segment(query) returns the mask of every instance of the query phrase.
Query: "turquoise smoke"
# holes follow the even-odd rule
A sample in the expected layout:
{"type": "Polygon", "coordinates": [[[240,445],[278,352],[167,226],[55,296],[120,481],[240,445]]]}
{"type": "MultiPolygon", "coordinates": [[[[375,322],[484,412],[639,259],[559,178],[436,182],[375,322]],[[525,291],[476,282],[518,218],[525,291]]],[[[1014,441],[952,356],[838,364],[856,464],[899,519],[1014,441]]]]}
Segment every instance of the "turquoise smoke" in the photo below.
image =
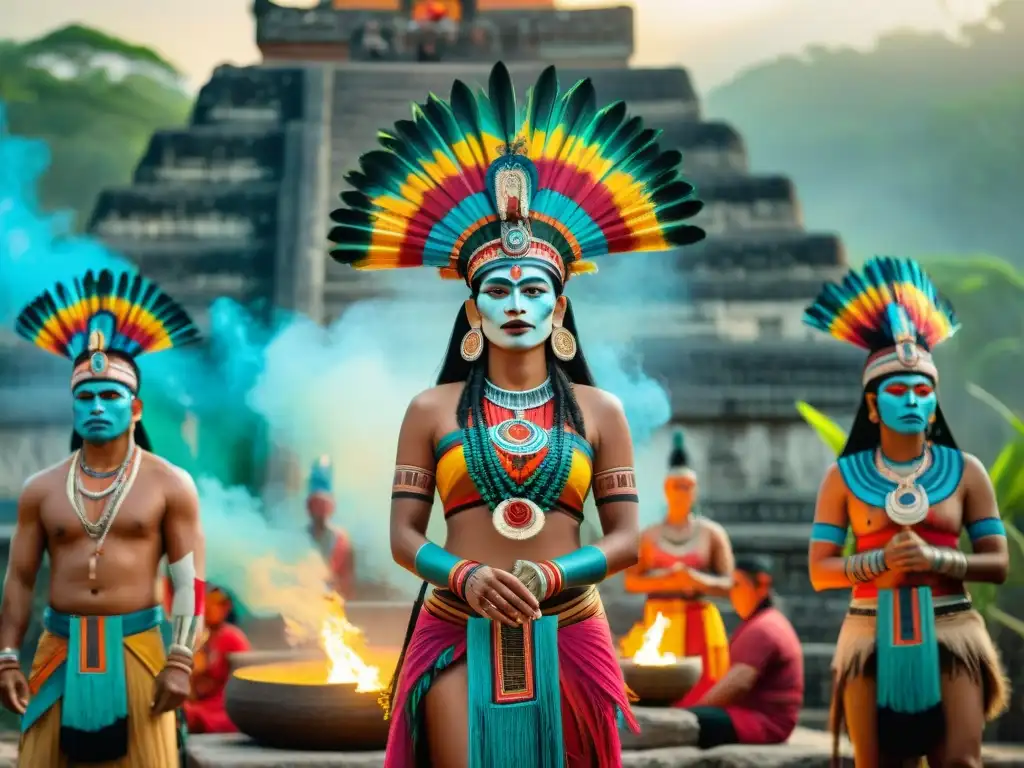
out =
{"type": "MultiPolygon", "coordinates": [[[[327,330],[300,316],[279,312],[269,321],[227,297],[212,303],[208,346],[142,357],[145,419],[157,452],[199,477],[205,527],[211,532],[209,562],[211,581],[221,580],[249,608],[266,602],[245,576],[245,562],[270,555],[291,563],[302,548],[304,480],[285,490],[284,500],[266,512],[256,494],[267,438],[296,455],[304,472],[318,455],[329,453],[335,459],[338,508],[335,522],[348,529],[354,539],[360,576],[411,586],[414,582],[392,563],[388,541],[388,493],[398,427],[410,398],[431,384],[444,353],[455,311],[422,315],[422,306],[405,299],[359,303],[327,330]],[[196,417],[198,439],[191,446],[181,429],[186,412],[196,417]]],[[[90,237],[70,235],[70,217],[41,213],[35,190],[50,158],[44,142],[10,136],[4,128],[0,105],[0,320],[9,326],[18,310],[42,290],[89,269],[133,267],[90,237]]],[[[658,382],[624,363],[626,350],[600,343],[599,307],[584,303],[577,313],[586,353],[598,384],[621,398],[638,448],[671,416],[668,394],[658,382]],[[593,314],[593,327],[584,321],[593,314]]],[[[642,295],[651,281],[638,279],[635,290],[618,280],[616,296],[642,295]]],[[[431,536],[443,539],[442,520],[436,514],[431,536]]]]}

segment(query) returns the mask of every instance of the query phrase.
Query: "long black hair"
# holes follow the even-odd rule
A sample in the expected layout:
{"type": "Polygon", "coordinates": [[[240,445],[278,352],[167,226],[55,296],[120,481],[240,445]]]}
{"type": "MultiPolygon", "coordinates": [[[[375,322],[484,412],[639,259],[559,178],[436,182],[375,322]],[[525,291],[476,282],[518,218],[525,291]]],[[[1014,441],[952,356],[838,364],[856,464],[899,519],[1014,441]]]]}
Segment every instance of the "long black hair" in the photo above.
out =
{"type": "MultiPolygon", "coordinates": [[[[134,426],[134,441],[139,448],[148,452],[152,451],[151,441],[145,428],[140,420],[134,426]]],[[[127,363],[134,371],[139,389],[141,389],[141,373],[134,359],[128,355],[111,352],[106,355],[127,363]]],[[[73,428],[70,443],[70,450],[73,452],[81,449],[85,441],[73,428]]],[[[91,352],[85,352],[77,357],[74,362],[74,368],[91,357],[91,352]]]]}
{"type": "MultiPolygon", "coordinates": [[[[457,416],[460,428],[466,428],[474,417],[474,410],[480,407],[483,397],[484,383],[486,378],[489,344],[485,341],[481,356],[476,361],[466,361],[461,354],[461,344],[464,336],[471,328],[464,303],[457,314],[443,363],[436,384],[466,382],[458,405],[457,416]]],[[[595,386],[594,379],[584,354],[575,321],[571,302],[566,296],[566,307],[562,326],[577,338],[577,353],[571,361],[561,361],[555,357],[549,345],[545,345],[547,365],[554,392],[556,412],[555,423],[568,424],[581,436],[586,436],[583,416],[572,389],[573,384],[595,386]]],[[[473,290],[473,297],[477,296],[477,290],[473,290]]]]}
{"type": "MultiPolygon", "coordinates": [[[[865,388],[859,408],[841,455],[845,456],[877,448],[880,444],[880,425],[870,420],[870,411],[867,401],[867,394],[876,395],[883,381],[897,374],[887,373],[869,381],[865,388]]],[[[926,436],[933,444],[945,446],[957,450],[958,446],[944,417],[941,407],[937,405],[934,422],[930,425],[926,436]]],[[[929,375],[929,380],[936,384],[929,375]]]]}

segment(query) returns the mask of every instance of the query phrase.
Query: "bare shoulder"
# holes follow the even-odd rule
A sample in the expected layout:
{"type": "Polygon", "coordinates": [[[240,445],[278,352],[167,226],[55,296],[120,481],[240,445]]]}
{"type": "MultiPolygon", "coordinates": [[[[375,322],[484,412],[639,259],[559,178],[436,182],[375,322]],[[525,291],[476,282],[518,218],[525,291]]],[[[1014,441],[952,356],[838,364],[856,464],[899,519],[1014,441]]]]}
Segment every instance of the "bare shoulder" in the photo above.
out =
{"type": "Polygon", "coordinates": [[[32,475],[24,482],[22,489],[22,499],[26,501],[38,501],[54,490],[62,488],[66,483],[72,459],[70,455],[63,460],[32,475]]]}
{"type": "Polygon", "coordinates": [[[845,494],[847,490],[847,486],[838,462],[833,462],[826,471],[826,472],[820,487],[819,493],[845,494]]]}
{"type": "Polygon", "coordinates": [[[964,462],[964,478],[983,478],[988,479],[989,475],[988,471],[984,464],[975,455],[965,452],[961,452],[964,462]]]}
{"type": "Polygon", "coordinates": [[[465,384],[460,382],[434,386],[421,392],[412,399],[407,410],[407,416],[433,414],[449,408],[455,409],[465,384]]]}
{"type": "Polygon", "coordinates": [[[664,525],[661,523],[657,523],[644,529],[641,533],[641,537],[645,539],[654,540],[661,536],[664,525]]]}
{"type": "Polygon", "coordinates": [[[973,488],[991,486],[991,481],[989,473],[984,464],[974,455],[966,452],[962,452],[964,462],[963,471],[962,484],[968,488],[973,488]]]}
{"type": "Polygon", "coordinates": [[[573,391],[581,407],[599,417],[603,415],[616,415],[624,413],[622,402],[617,396],[605,390],[590,385],[574,384],[573,391]]]}
{"type": "Polygon", "coordinates": [[[719,523],[704,517],[699,517],[699,526],[708,533],[711,537],[728,539],[728,535],[724,526],[719,523]]]}
{"type": "Polygon", "coordinates": [[[190,473],[184,469],[161,457],[147,451],[143,451],[143,466],[157,478],[168,493],[178,493],[193,496],[197,495],[196,485],[190,473]]]}

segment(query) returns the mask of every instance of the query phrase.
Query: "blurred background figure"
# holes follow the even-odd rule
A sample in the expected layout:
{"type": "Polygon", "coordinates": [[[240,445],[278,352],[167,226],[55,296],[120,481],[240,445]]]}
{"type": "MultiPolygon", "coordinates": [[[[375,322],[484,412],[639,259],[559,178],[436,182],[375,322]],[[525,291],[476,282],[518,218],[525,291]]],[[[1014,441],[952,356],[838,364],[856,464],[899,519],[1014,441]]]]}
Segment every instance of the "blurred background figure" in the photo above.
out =
{"type": "Polygon", "coordinates": [[[632,657],[643,643],[645,630],[653,625],[659,613],[669,620],[660,648],[661,653],[672,653],[678,657],[700,656],[703,664],[703,676],[678,706],[687,706],[696,701],[724,675],[729,665],[728,638],[718,607],[707,598],[727,596],[732,585],[733,553],[729,537],[721,526],[694,513],[698,490],[697,476],[690,467],[682,431],[676,431],[664,486],[668,509],[665,521],[647,529],[642,533],[638,563],[625,574],[626,591],[648,594],[643,617],[623,640],[621,648],[623,656],[632,657]]]}
{"type": "Polygon", "coordinates": [[[192,679],[192,698],[183,705],[189,733],[231,733],[237,730],[228,717],[225,708],[225,689],[231,674],[230,658],[232,654],[252,650],[246,636],[236,623],[232,598],[224,589],[208,586],[205,605],[205,641],[196,655],[192,679]]]}
{"type": "Polygon", "coordinates": [[[753,556],[741,558],[736,562],[730,598],[737,613],[743,622],[733,635],[729,649],[731,664],[727,673],[689,709],[697,716],[700,727],[699,746],[704,749],[726,744],[777,744],[785,742],[796,728],[804,695],[804,669],[801,643],[790,621],[775,607],[772,588],[771,565],[767,558],[753,556]]]}
{"type": "Polygon", "coordinates": [[[370,20],[364,25],[361,36],[360,45],[366,58],[373,60],[380,60],[388,58],[391,51],[391,47],[385,38],[380,23],[374,20],[370,20]]]}
{"type": "Polygon", "coordinates": [[[323,455],[314,464],[310,474],[306,506],[310,521],[308,529],[309,534],[329,569],[331,588],[347,600],[353,598],[354,586],[354,558],[350,539],[346,531],[329,523],[336,509],[333,491],[333,466],[329,457],[323,455]]]}

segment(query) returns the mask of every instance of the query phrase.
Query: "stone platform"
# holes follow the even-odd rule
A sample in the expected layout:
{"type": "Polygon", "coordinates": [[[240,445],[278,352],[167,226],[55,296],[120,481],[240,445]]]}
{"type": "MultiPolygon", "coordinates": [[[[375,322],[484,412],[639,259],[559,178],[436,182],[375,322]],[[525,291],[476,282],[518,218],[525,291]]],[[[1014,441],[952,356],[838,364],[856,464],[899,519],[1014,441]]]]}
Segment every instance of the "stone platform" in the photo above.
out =
{"type": "MultiPolygon", "coordinates": [[[[732,746],[703,751],[691,746],[697,735],[696,723],[688,711],[637,707],[634,711],[642,731],[638,736],[627,732],[623,738],[623,768],[716,768],[830,768],[831,738],[824,732],[799,727],[788,744],[766,747],[732,746]]],[[[382,768],[383,752],[360,753],[294,752],[261,748],[242,735],[190,736],[187,768],[382,768]]],[[[847,756],[842,765],[853,766],[847,756]]],[[[850,754],[844,743],[844,755],[850,754]]]]}
{"type": "MultiPolygon", "coordinates": [[[[624,734],[623,768],[830,768],[832,737],[823,731],[799,727],[786,744],[773,746],[729,746],[703,751],[691,746],[696,736],[696,727],[691,714],[682,710],[637,707],[634,711],[642,729],[641,735],[624,734]]],[[[192,768],[383,768],[384,752],[355,753],[282,751],[260,747],[243,735],[197,735],[189,738],[187,767],[192,768]]],[[[986,768],[1015,768],[1024,764],[1024,748],[986,746],[983,761],[986,768]]],[[[841,743],[842,768],[852,768],[853,764],[848,742],[841,743]]]]}

